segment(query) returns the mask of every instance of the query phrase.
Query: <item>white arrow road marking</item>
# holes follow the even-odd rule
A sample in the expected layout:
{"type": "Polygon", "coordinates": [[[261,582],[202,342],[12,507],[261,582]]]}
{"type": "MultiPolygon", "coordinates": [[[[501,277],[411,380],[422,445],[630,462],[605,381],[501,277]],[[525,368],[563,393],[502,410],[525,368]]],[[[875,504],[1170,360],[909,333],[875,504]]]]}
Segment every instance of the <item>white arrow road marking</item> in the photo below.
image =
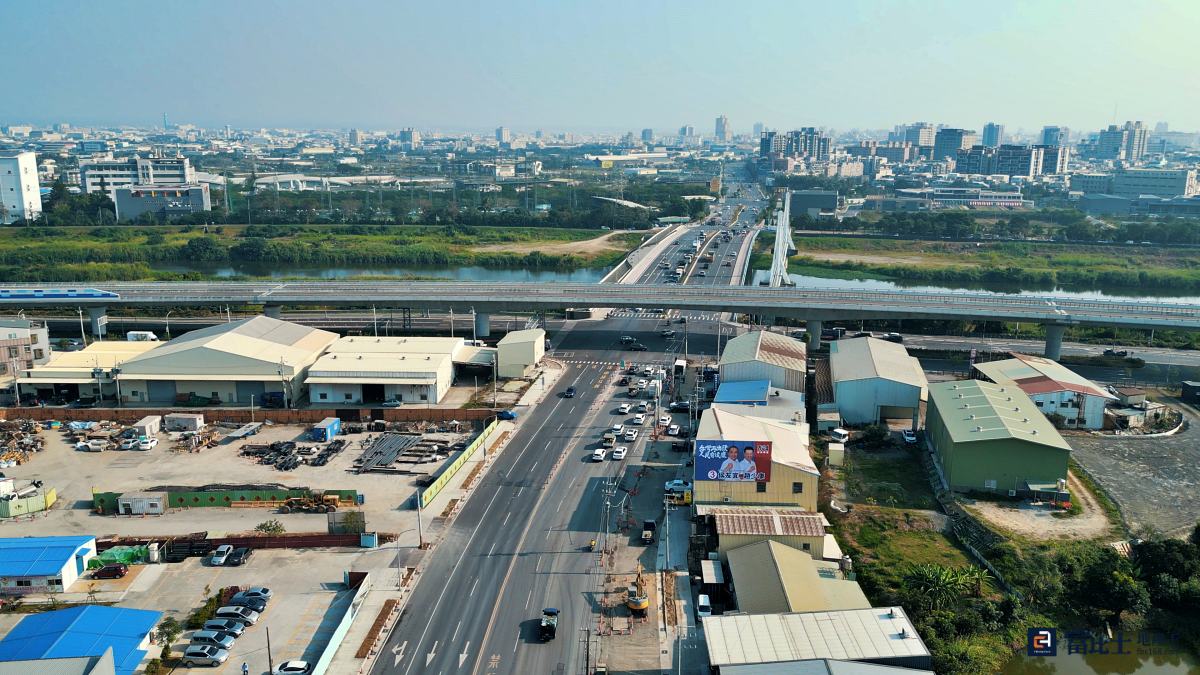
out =
{"type": "Polygon", "coordinates": [[[436,640],[427,657],[426,662],[427,668],[436,655],[436,649],[439,643],[436,640]]]}
{"type": "Polygon", "coordinates": [[[393,647],[392,651],[394,655],[394,662],[393,667],[395,668],[403,658],[405,649],[407,645],[407,641],[404,641],[402,644],[396,647],[393,647]]]}
{"type": "Polygon", "coordinates": [[[467,642],[462,653],[460,653],[459,658],[459,667],[461,668],[468,656],[469,642],[467,642]]]}

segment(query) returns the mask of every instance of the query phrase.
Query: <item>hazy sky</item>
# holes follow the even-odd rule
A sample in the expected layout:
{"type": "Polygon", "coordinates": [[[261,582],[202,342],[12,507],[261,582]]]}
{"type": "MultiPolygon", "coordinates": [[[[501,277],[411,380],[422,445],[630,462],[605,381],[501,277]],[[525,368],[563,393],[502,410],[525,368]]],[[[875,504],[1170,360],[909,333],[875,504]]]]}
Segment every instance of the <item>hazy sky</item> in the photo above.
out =
{"type": "Polygon", "coordinates": [[[1099,0],[1068,2],[799,0],[772,2],[517,0],[467,2],[207,0],[203,2],[96,0],[0,0],[1,122],[157,125],[164,111],[175,122],[242,127],[272,126],[389,129],[412,125],[427,130],[485,129],[504,124],[518,131],[676,129],[685,123],[712,134],[714,117],[725,112],[737,133],[759,120],[772,127],[884,128],[903,121],[924,120],[976,128],[993,119],[1013,130],[1057,123],[1088,131],[1117,120],[1168,121],[1173,129],[1200,129],[1200,79],[1194,33],[1200,22],[1200,0],[1159,1],[1099,0]]]}

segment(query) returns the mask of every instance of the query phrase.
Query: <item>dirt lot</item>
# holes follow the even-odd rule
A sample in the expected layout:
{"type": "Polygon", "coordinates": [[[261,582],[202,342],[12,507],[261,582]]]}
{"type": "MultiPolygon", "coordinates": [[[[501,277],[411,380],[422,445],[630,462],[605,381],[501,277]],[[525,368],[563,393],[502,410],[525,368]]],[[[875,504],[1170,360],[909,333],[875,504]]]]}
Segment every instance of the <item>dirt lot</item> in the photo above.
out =
{"type": "Polygon", "coordinates": [[[1073,457],[1099,481],[1119,504],[1132,530],[1147,526],[1169,535],[1193,527],[1200,516],[1200,418],[1194,410],[1183,407],[1189,427],[1176,435],[1158,438],[1120,437],[1099,437],[1088,434],[1070,433],[1066,437],[1073,449],[1073,457]]]}
{"type": "MultiPolygon", "coordinates": [[[[59,502],[50,511],[28,518],[5,521],[0,526],[3,536],[118,533],[127,535],[172,534],[207,531],[214,535],[247,531],[266,519],[279,519],[290,532],[325,532],[326,516],[318,514],[278,514],[274,509],[242,508],[175,509],[162,516],[102,516],[92,513],[92,491],[131,492],[162,485],[198,486],[211,483],[278,483],[290,487],[307,487],[315,489],[355,489],[364,495],[367,529],[397,533],[415,526],[415,511],[402,506],[415,492],[414,476],[376,474],[356,475],[347,471],[361,452],[360,444],[367,434],[347,434],[350,446],[323,467],[300,466],[292,471],[281,471],[237,454],[244,441],[237,441],[192,453],[173,450],[164,433],[157,448],[150,451],[111,451],[95,453],[76,452],[59,431],[46,430],[46,450],[24,465],[6,470],[8,476],[23,479],[39,479],[57,490],[59,502]]],[[[306,426],[268,426],[247,442],[259,444],[282,440],[302,440],[306,426]]],[[[440,463],[412,465],[414,471],[434,471],[440,463]]]]}
{"type": "Polygon", "coordinates": [[[1035,540],[1054,540],[1091,539],[1113,534],[1113,526],[1093,495],[1077,480],[1073,474],[1069,474],[1068,481],[1072,498],[1081,504],[1083,511],[1080,515],[1067,518],[1053,517],[1053,513],[1062,511],[1050,505],[1036,504],[1026,501],[1007,504],[992,502],[963,500],[965,508],[990,523],[1015,534],[1035,540]]]}
{"type": "Polygon", "coordinates": [[[519,252],[523,253],[534,250],[549,254],[572,254],[585,256],[620,250],[625,250],[629,248],[611,240],[625,232],[613,231],[595,238],[578,242],[498,244],[476,247],[472,250],[483,252],[519,252]]]}

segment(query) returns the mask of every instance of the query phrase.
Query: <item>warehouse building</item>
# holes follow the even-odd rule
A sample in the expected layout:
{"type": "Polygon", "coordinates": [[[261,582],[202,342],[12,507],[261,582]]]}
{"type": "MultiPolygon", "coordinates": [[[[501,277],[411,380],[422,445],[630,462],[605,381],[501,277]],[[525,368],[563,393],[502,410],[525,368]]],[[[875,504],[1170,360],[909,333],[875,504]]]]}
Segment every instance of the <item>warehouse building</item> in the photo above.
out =
{"type": "Polygon", "coordinates": [[[544,329],[528,329],[509,332],[497,343],[498,357],[498,376],[502,378],[520,378],[529,376],[536,365],[540,363],[545,353],[545,344],[546,338],[544,329]]]}
{"type": "Polygon", "coordinates": [[[88,536],[51,536],[41,537],[0,538],[0,589],[3,594],[20,594],[62,592],[71,586],[87,568],[87,564],[97,554],[95,538],[88,536]]]}
{"type": "Polygon", "coordinates": [[[284,397],[280,404],[290,406],[303,396],[303,382],[309,368],[338,337],[333,333],[264,316],[251,318],[192,331],[163,344],[128,342],[154,346],[144,353],[123,363],[119,372],[123,400],[133,403],[173,404],[197,397],[217,403],[247,405],[252,401],[263,402],[270,396],[284,397]]]}
{"type": "Polygon", "coordinates": [[[64,402],[93,399],[116,400],[118,386],[122,387],[122,398],[129,394],[116,380],[125,363],[137,358],[158,347],[160,343],[150,342],[95,342],[81,350],[69,352],[53,352],[48,361],[23,370],[17,381],[22,395],[36,395],[39,399],[49,402],[58,400],[64,402]]]}
{"type": "Polygon", "coordinates": [[[719,366],[721,382],[736,382],[754,380],[768,380],[774,387],[801,392],[805,390],[806,362],[806,348],[803,342],[783,335],[766,331],[753,331],[729,340],[722,351],[719,366]]]}
{"type": "Polygon", "coordinates": [[[102,605],[82,605],[59,610],[27,615],[0,641],[0,674],[8,667],[26,667],[25,673],[77,673],[81,675],[132,675],[140,669],[151,648],[151,634],[163,614],[157,611],[121,608],[102,605]]]}
{"type": "Polygon", "coordinates": [[[469,358],[480,352],[468,349],[464,338],[426,337],[379,337],[357,336],[337,339],[310,369],[307,380],[310,401],[314,404],[354,404],[391,402],[432,404],[441,401],[454,382],[455,357],[469,358]]]}
{"type": "Polygon", "coordinates": [[[810,455],[808,446],[809,426],[802,422],[766,418],[750,414],[743,406],[715,404],[702,413],[695,442],[695,468],[694,501],[699,512],[701,506],[734,504],[800,508],[812,512],[817,510],[817,482],[820,474],[810,455]],[[725,468],[726,462],[747,462],[755,464],[751,470],[725,468]]]}
{"type": "Polygon", "coordinates": [[[890,419],[911,420],[913,430],[919,427],[920,404],[928,398],[928,383],[918,360],[910,356],[902,345],[873,338],[859,338],[830,342],[830,367],[834,399],[839,413],[846,424],[871,424],[890,419]]]}
{"type": "MultiPolygon", "coordinates": [[[[832,659],[927,670],[931,668],[931,655],[901,606],[862,609],[764,614],[729,614],[704,618],[704,631],[710,666],[721,674],[746,672],[731,667],[772,664],[769,673],[819,673],[823,671],[785,667],[796,662],[832,659]]],[[[847,670],[840,672],[863,673],[871,670],[847,670]]]]}
{"type": "Polygon", "coordinates": [[[837,563],[816,560],[807,553],[774,541],[762,541],[730,550],[726,555],[733,579],[738,611],[751,614],[866,609],[872,607],[857,582],[844,578],[837,563]]]}
{"type": "Polygon", "coordinates": [[[737,382],[723,382],[718,387],[713,402],[733,406],[744,406],[752,409],[742,411],[756,416],[784,420],[805,421],[805,397],[803,391],[794,391],[772,386],[769,380],[748,380],[737,382]]]}
{"type": "Polygon", "coordinates": [[[1117,401],[1117,397],[1057,362],[1043,357],[1013,353],[1010,359],[973,364],[976,377],[998,384],[1017,387],[1030,397],[1041,412],[1048,416],[1059,415],[1065,428],[1101,429],[1104,425],[1104,410],[1109,403],[1117,401]]]}
{"type": "Polygon", "coordinates": [[[1047,499],[1067,498],[1065,483],[1070,447],[1027,395],[1017,387],[976,380],[938,383],[930,385],[930,398],[926,427],[926,438],[931,447],[945,486],[958,491],[976,490],[1047,499]]]}

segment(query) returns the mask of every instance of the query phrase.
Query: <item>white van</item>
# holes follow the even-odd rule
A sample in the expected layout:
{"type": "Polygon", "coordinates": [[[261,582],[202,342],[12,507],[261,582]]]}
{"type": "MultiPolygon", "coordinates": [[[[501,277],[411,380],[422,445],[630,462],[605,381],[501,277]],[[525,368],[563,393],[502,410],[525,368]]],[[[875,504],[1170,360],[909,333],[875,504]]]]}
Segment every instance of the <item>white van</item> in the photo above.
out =
{"type": "Polygon", "coordinates": [[[700,620],[704,617],[712,616],[712,610],[711,601],[708,595],[704,594],[699,594],[697,598],[696,606],[695,608],[697,620],[700,620]]]}
{"type": "Polygon", "coordinates": [[[830,437],[833,442],[844,443],[849,442],[850,434],[845,428],[835,428],[829,432],[830,437]]]}

